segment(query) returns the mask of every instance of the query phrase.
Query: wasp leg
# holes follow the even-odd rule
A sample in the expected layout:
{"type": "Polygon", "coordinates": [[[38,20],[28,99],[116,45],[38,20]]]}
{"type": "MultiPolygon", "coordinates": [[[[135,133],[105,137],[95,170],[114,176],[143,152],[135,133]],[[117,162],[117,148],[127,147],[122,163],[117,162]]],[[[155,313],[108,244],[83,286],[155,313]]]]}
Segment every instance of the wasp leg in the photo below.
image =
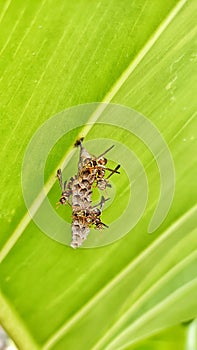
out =
{"type": "MultiPolygon", "coordinates": [[[[58,209],[61,203],[61,205],[65,204],[63,205],[68,204],[71,208],[72,206],[72,204],[67,200],[65,200],[65,203],[63,203],[60,201],[59,200],[56,204],[56,209],[58,209]]],[[[61,198],[60,199],[61,201],[61,198]]]]}
{"type": "Polygon", "coordinates": [[[57,172],[57,177],[59,181],[59,182],[62,192],[64,191],[64,188],[62,180],[62,173],[61,169],[58,169],[57,172]]]}
{"type": "Polygon", "coordinates": [[[97,204],[92,207],[93,208],[99,207],[99,205],[101,210],[102,210],[105,202],[111,198],[107,198],[105,199],[103,195],[101,198],[101,201],[97,204]]]}
{"type": "Polygon", "coordinates": [[[66,180],[64,183],[63,190],[64,188],[64,192],[66,190],[67,182],[66,180]]]}
{"type": "Polygon", "coordinates": [[[67,184],[67,181],[63,182],[65,183],[63,185],[62,177],[62,173],[61,169],[58,169],[57,173],[57,177],[59,181],[62,192],[61,198],[60,198],[59,202],[56,203],[57,209],[61,203],[63,205],[69,204],[67,205],[72,206],[69,201],[70,195],[72,194],[72,190],[70,188],[71,183],[72,185],[73,179],[71,179],[67,184]]]}

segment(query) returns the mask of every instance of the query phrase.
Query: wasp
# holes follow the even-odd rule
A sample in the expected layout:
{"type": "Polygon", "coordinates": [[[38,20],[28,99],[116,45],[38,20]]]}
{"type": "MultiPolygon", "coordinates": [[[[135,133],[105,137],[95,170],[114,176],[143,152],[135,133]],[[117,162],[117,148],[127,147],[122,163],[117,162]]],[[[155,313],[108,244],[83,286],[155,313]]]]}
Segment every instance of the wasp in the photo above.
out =
{"type": "Polygon", "coordinates": [[[80,156],[78,166],[79,175],[82,179],[87,178],[89,182],[94,183],[101,190],[105,190],[107,186],[108,187],[111,187],[108,180],[114,173],[120,174],[121,173],[117,170],[120,168],[120,164],[119,164],[113,169],[106,167],[107,161],[107,159],[103,156],[107,153],[115,146],[113,145],[110,147],[104,152],[97,157],[93,155],[90,155],[88,151],[83,147],[82,143],[84,139],[83,137],[75,142],[75,146],[80,148],[80,156]],[[105,179],[106,170],[111,172],[110,173],[105,179]]]}
{"type": "Polygon", "coordinates": [[[73,207],[82,207],[91,203],[91,195],[92,193],[91,184],[87,183],[89,182],[83,179],[79,181],[78,177],[76,174],[75,176],[70,178],[69,182],[65,181],[63,184],[62,177],[62,173],[61,169],[58,169],[57,174],[57,176],[62,192],[59,202],[56,204],[61,204],[65,205],[68,204],[73,207]],[[70,200],[71,196],[72,198],[71,204],[69,200],[70,200]]]}
{"type": "Polygon", "coordinates": [[[104,204],[109,198],[106,199],[102,196],[101,202],[98,205],[94,206],[90,206],[85,209],[73,210],[72,219],[72,236],[71,247],[76,248],[82,245],[83,242],[87,237],[90,231],[90,228],[93,227],[98,230],[100,230],[104,228],[109,228],[106,224],[102,222],[100,217],[102,213],[102,209],[104,204]],[[100,208],[96,207],[100,205],[100,208]]]}

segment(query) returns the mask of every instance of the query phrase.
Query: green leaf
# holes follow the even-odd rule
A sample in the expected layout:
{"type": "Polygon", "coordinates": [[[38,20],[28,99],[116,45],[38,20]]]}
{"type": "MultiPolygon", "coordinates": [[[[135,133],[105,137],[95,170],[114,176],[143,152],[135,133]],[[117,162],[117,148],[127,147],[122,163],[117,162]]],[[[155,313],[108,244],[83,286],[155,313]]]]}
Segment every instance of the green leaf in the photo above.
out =
{"type": "MultiPolygon", "coordinates": [[[[180,323],[194,319],[197,315],[196,289],[197,285],[196,265],[197,261],[196,218],[197,211],[196,198],[197,159],[196,154],[197,139],[196,96],[197,86],[195,77],[197,52],[195,37],[197,31],[195,14],[197,7],[196,0],[138,1],[91,1],[81,0],[76,2],[62,1],[14,1],[1,2],[0,28],[1,56],[1,121],[2,127],[1,142],[1,194],[0,279],[1,283],[0,304],[0,321],[20,349],[95,349],[154,349],[151,342],[169,332],[171,340],[177,335],[174,329],[181,333],[179,346],[182,350],[185,334],[180,323]],[[83,133],[91,151],[93,142],[97,155],[105,149],[97,149],[97,138],[111,138],[117,145],[113,151],[122,167],[121,175],[111,180],[116,190],[113,201],[104,213],[105,221],[110,223],[120,216],[128,202],[130,182],[123,165],[127,163],[133,167],[134,180],[140,179],[141,173],[121,150],[121,144],[134,153],[143,166],[148,180],[148,202],[144,213],[139,222],[121,239],[112,244],[93,249],[73,249],[48,237],[36,225],[28,213],[22,194],[21,180],[22,164],[28,144],[39,127],[52,116],[70,107],[91,102],[113,103],[127,106],[142,114],[158,129],[168,146],[174,162],[176,176],[175,193],[169,213],[161,225],[149,236],[148,228],[160,196],[160,177],[156,161],[144,142],[124,129],[101,123],[104,111],[100,110],[91,120],[93,125],[89,125],[89,115],[78,115],[77,123],[83,121],[84,125],[72,130],[72,122],[68,123],[71,130],[55,144],[48,155],[45,168],[45,190],[53,207],[59,198],[60,192],[55,176],[58,165],[65,161],[68,171],[76,171],[77,153],[72,158],[74,141],[83,133]]],[[[42,192],[33,205],[35,217],[41,212],[45,197],[42,192]]],[[[66,222],[70,214],[69,209],[60,208],[60,215],[66,222]]],[[[188,350],[193,350],[196,336],[191,336],[193,342],[187,341],[188,350]]],[[[137,212],[139,203],[135,201],[133,213],[137,212]]],[[[127,221],[118,230],[121,236],[127,221]]],[[[32,176],[39,172],[39,168],[34,167],[32,176]]],[[[50,135],[46,134],[43,143],[43,148],[50,135]]],[[[159,344],[155,349],[163,349],[159,344]]],[[[34,191],[35,182],[30,189],[34,191]]],[[[91,232],[90,238],[97,233],[91,232]]]]}

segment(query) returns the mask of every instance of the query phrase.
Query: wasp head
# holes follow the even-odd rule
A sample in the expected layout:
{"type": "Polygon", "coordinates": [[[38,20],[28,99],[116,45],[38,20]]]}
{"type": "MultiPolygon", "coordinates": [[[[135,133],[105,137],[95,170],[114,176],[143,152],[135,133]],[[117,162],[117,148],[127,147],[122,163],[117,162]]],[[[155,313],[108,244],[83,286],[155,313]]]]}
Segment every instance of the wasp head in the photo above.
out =
{"type": "Polygon", "coordinates": [[[102,156],[99,160],[98,158],[98,163],[99,165],[103,165],[103,166],[107,164],[107,159],[103,157],[102,156]]]}

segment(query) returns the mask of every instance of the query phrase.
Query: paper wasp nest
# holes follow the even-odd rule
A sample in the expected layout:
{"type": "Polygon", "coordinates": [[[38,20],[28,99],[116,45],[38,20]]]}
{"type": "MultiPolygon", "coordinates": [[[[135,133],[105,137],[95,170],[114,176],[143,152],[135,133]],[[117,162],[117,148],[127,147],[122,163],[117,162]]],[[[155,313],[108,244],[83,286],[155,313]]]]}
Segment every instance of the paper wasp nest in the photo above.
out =
{"type": "Polygon", "coordinates": [[[110,187],[109,178],[115,173],[119,173],[120,165],[117,165],[115,169],[106,168],[107,159],[103,156],[115,146],[112,146],[103,153],[97,157],[90,154],[82,145],[83,138],[76,141],[75,146],[80,148],[80,155],[78,165],[78,174],[63,183],[61,169],[58,168],[57,175],[62,192],[61,197],[58,203],[65,205],[69,204],[72,208],[72,234],[71,247],[74,248],[80,247],[88,235],[91,227],[100,230],[108,226],[100,220],[104,204],[109,198],[105,198],[102,194],[100,202],[96,205],[92,205],[92,190],[94,185],[103,191],[108,187],[110,187]],[[105,178],[106,171],[110,172],[108,176],[105,178]]]}

